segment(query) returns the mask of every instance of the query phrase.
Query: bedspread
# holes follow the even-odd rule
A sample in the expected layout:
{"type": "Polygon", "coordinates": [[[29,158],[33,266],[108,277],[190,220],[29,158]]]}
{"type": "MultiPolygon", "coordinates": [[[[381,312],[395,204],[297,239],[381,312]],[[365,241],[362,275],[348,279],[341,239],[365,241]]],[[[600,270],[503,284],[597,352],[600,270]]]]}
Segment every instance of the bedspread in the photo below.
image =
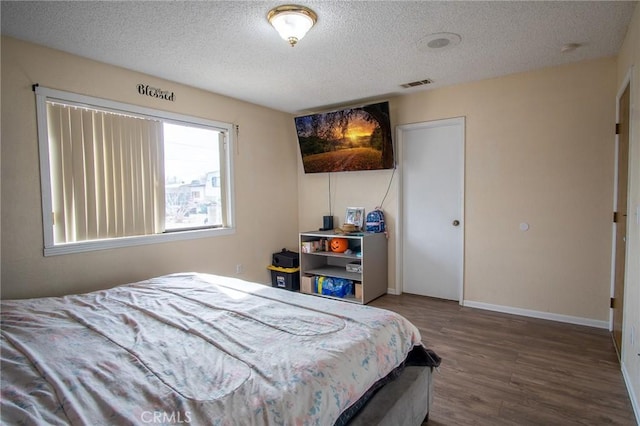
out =
{"type": "Polygon", "coordinates": [[[290,292],[240,280],[205,274],[186,273],[169,275],[97,292],[61,297],[3,301],[1,307],[1,353],[2,385],[1,421],[6,424],[124,424],[289,425],[330,425],[375,383],[401,364],[413,348],[422,344],[419,331],[404,318],[390,311],[290,292]]]}

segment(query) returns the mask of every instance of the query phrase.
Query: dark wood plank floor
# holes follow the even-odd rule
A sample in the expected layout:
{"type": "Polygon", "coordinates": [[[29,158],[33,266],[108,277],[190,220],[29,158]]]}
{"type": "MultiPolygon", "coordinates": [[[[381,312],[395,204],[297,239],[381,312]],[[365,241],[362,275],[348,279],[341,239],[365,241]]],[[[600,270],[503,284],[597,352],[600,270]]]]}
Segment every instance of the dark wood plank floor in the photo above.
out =
{"type": "Polygon", "coordinates": [[[462,307],[456,302],[405,294],[400,296],[386,295],[369,304],[391,310],[403,315],[419,328],[424,344],[444,359],[434,378],[435,398],[428,425],[633,425],[637,424],[609,332],[605,330],[462,307]]]}

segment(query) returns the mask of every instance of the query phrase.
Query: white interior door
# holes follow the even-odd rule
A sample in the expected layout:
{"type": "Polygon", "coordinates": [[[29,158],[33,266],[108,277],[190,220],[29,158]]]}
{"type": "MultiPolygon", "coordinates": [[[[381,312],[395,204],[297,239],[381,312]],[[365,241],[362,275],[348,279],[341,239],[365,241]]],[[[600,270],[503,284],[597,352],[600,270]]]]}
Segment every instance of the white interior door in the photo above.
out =
{"type": "Polygon", "coordinates": [[[464,117],[402,126],[398,129],[401,155],[401,219],[401,239],[402,286],[404,292],[452,300],[460,301],[462,294],[463,270],[463,248],[464,136],[464,117]]]}

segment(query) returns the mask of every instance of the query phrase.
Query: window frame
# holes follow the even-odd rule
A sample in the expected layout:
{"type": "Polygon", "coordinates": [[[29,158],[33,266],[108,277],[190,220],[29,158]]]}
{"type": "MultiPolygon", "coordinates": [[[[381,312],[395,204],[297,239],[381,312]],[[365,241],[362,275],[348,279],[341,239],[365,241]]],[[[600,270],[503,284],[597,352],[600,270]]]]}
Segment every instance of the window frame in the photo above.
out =
{"type": "Polygon", "coordinates": [[[169,242],[229,235],[235,233],[235,212],[233,172],[233,155],[235,143],[234,124],[227,123],[120,102],[43,87],[35,85],[37,126],[38,132],[43,228],[44,256],[58,255],[169,242]],[[53,212],[48,127],[46,105],[47,101],[66,103],[125,114],[155,119],[176,124],[203,127],[218,131],[224,135],[220,159],[221,196],[223,200],[223,227],[176,230],[170,230],[158,234],[100,239],[56,244],[54,240],[53,212]]]}

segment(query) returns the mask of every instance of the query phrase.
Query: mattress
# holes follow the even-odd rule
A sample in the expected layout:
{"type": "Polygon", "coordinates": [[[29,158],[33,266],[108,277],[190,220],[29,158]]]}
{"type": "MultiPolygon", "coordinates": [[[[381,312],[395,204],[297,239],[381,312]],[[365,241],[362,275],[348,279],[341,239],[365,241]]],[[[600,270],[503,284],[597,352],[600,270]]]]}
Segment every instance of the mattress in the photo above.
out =
{"type": "Polygon", "coordinates": [[[328,425],[349,420],[360,404],[404,366],[410,353],[417,364],[434,365],[434,359],[422,345],[419,330],[402,316],[387,310],[290,292],[240,280],[206,274],[185,273],[169,275],[86,294],[47,298],[1,301],[1,344],[2,396],[0,418],[4,424],[168,424],[183,423],[217,425],[328,425]]]}

